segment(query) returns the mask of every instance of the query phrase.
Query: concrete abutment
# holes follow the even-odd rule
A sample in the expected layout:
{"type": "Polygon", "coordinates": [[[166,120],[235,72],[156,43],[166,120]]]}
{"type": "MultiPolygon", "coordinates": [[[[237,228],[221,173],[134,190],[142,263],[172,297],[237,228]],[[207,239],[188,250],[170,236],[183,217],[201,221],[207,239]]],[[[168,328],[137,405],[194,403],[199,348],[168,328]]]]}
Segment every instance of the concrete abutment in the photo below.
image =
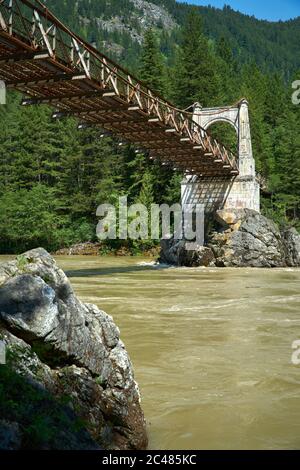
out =
{"type": "Polygon", "coordinates": [[[220,209],[250,209],[260,212],[260,188],[256,177],[255,162],[253,156],[250,127],[248,103],[244,98],[236,106],[216,108],[202,108],[198,103],[194,107],[194,121],[204,129],[208,129],[211,124],[218,122],[227,122],[235,128],[238,138],[238,157],[239,175],[235,178],[231,180],[220,177],[209,178],[186,175],[181,185],[182,205],[187,204],[201,204],[205,206],[205,211],[210,213],[220,209]]]}

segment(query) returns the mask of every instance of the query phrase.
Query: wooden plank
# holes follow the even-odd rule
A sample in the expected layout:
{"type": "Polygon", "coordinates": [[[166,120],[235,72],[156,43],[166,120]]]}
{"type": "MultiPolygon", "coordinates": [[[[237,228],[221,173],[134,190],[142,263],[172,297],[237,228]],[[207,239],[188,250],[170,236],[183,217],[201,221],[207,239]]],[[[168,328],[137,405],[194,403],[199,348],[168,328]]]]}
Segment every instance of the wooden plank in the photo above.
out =
{"type": "Polygon", "coordinates": [[[51,58],[50,57],[47,51],[37,51],[33,53],[19,53],[6,56],[0,56],[0,65],[6,64],[25,63],[29,61],[36,61],[43,60],[51,58]]]}
{"type": "MultiPolygon", "coordinates": [[[[30,92],[30,98],[23,101],[23,105],[46,104],[57,106],[62,113],[83,119],[84,122],[110,130],[118,136],[137,144],[141,144],[152,152],[156,152],[160,159],[196,174],[222,175],[226,178],[238,174],[235,164],[228,161],[226,149],[213,140],[215,155],[211,152],[210,140],[205,132],[204,138],[199,130],[196,142],[186,136],[195,129],[189,115],[184,115],[184,126],[182,119],[183,112],[177,110],[169,103],[161,99],[121,67],[111,61],[100,53],[93,52],[62,25],[52,18],[52,27],[67,34],[70,40],[65,45],[67,53],[65,57],[59,57],[54,54],[54,47],[41,19],[46,14],[41,10],[35,12],[37,27],[32,38],[29,29],[27,39],[13,30],[0,31],[0,63],[8,87],[30,92]],[[34,40],[40,40],[38,28],[48,50],[34,51],[34,40]],[[75,59],[66,45],[74,41],[75,59]],[[110,89],[104,90],[102,86],[110,81],[110,89]],[[167,116],[167,124],[163,122],[163,116],[167,116]],[[85,75],[79,70],[83,67],[85,75]],[[204,145],[199,144],[203,141],[204,145]]],[[[33,8],[30,2],[24,1],[28,9],[33,8]]]]}
{"type": "Polygon", "coordinates": [[[93,91],[89,92],[79,93],[69,94],[71,95],[56,96],[54,95],[41,98],[32,98],[24,99],[21,105],[49,104],[58,102],[62,101],[63,102],[67,100],[84,99],[96,98],[102,96],[108,96],[109,92],[105,91],[101,92],[102,91],[93,91]]]}
{"type": "Polygon", "coordinates": [[[19,86],[32,86],[62,82],[82,80],[86,80],[88,78],[84,75],[78,75],[58,74],[54,74],[50,75],[43,76],[35,77],[31,79],[30,78],[26,80],[22,79],[10,81],[6,82],[6,86],[9,88],[15,88],[19,86]]]}

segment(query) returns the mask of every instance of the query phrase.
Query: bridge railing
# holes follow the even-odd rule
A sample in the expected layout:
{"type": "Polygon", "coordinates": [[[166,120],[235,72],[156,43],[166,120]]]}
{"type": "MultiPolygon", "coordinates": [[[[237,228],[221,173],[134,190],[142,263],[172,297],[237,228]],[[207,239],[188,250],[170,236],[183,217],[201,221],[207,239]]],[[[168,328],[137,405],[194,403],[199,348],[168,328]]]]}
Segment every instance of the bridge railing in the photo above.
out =
{"type": "Polygon", "coordinates": [[[150,119],[155,119],[168,127],[167,131],[176,133],[190,141],[194,146],[217,158],[221,158],[225,164],[237,169],[237,158],[205,130],[193,121],[190,115],[173,107],[170,103],[159,97],[151,90],[121,67],[92,47],[72,32],[64,25],[38,0],[0,0],[0,28],[6,33],[22,41],[35,50],[46,52],[51,59],[61,64],[72,73],[84,74],[88,79],[93,80],[101,90],[110,92],[131,109],[139,109],[150,119]]]}

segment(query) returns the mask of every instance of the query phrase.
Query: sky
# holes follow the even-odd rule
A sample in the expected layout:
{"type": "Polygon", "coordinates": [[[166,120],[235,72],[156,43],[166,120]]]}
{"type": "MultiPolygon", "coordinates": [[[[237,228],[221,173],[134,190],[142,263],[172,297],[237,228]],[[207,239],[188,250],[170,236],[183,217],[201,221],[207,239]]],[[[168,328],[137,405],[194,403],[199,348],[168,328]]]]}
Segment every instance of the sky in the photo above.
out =
{"type": "Polygon", "coordinates": [[[230,5],[233,9],[252,16],[253,15],[260,19],[266,19],[270,21],[286,20],[300,16],[300,0],[206,0],[179,0],[199,5],[210,5],[219,8],[223,8],[224,4],[230,5]]]}

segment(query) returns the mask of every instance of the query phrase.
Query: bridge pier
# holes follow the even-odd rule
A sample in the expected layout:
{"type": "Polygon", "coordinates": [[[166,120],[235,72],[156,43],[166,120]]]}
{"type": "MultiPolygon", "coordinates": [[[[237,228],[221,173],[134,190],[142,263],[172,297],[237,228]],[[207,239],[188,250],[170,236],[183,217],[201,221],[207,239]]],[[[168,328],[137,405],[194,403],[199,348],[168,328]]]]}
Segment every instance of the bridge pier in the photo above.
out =
{"type": "Polygon", "coordinates": [[[181,185],[181,190],[182,204],[204,204],[206,212],[210,213],[220,209],[250,209],[260,212],[260,189],[259,184],[256,178],[255,165],[255,161],[253,157],[249,117],[248,107],[248,103],[244,98],[237,106],[225,108],[209,108],[203,109],[199,104],[195,105],[193,120],[206,130],[210,125],[216,122],[226,122],[230,124],[235,128],[238,138],[238,155],[239,175],[235,178],[231,180],[220,177],[208,178],[186,175],[181,185]]]}

